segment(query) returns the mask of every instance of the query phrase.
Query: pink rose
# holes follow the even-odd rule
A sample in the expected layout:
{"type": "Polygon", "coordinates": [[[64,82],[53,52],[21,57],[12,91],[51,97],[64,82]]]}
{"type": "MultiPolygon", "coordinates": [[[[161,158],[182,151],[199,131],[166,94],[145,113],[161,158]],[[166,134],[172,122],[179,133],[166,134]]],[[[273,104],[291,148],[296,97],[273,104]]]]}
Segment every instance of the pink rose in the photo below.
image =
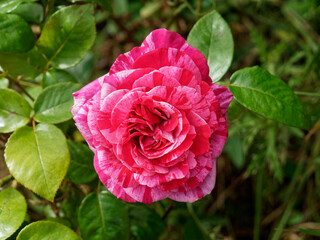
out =
{"type": "Polygon", "coordinates": [[[190,46],[179,34],[163,29],[159,29],[150,33],[140,47],[135,47],[129,52],[119,56],[107,74],[101,77],[74,93],[75,103],[72,109],[76,125],[94,153],[94,165],[100,179],[109,191],[117,197],[129,202],[142,202],[148,204],[166,198],[184,202],[193,202],[210,193],[215,185],[216,171],[216,159],[221,153],[227,139],[228,132],[227,125],[227,107],[232,99],[232,95],[227,88],[212,84],[206,59],[198,50],[190,46]]]}

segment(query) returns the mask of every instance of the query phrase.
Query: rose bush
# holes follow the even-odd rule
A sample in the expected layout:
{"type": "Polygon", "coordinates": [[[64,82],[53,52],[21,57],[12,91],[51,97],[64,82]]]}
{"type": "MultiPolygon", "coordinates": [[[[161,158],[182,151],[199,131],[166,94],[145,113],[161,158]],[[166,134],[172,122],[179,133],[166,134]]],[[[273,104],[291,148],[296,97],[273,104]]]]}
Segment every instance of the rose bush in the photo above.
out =
{"type": "Polygon", "coordinates": [[[75,101],[72,111],[76,125],[94,153],[94,165],[100,179],[110,192],[117,197],[129,202],[142,202],[148,204],[166,198],[170,198],[177,201],[192,202],[197,200],[210,193],[215,185],[216,171],[216,159],[221,153],[226,141],[228,133],[227,125],[227,107],[232,99],[232,95],[227,88],[212,83],[206,59],[198,50],[190,46],[179,34],[163,29],[158,29],[149,34],[140,47],[133,48],[130,52],[120,55],[110,69],[109,73],[99,78],[73,94],[75,101]]]}

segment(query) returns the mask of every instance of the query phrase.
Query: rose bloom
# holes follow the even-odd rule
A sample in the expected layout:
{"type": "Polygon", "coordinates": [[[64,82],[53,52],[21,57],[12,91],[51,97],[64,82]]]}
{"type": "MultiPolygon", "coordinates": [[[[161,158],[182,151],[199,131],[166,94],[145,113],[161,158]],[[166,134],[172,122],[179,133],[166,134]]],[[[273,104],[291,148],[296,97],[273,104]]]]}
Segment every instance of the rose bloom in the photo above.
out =
{"type": "Polygon", "coordinates": [[[228,136],[227,121],[227,107],[232,99],[232,95],[227,88],[212,83],[206,59],[198,50],[192,47],[179,34],[163,29],[159,29],[150,33],[140,47],[133,48],[130,52],[120,55],[110,69],[109,73],[92,82],[73,94],[75,102],[72,111],[76,125],[94,153],[94,166],[102,182],[112,194],[128,202],[142,202],[148,204],[166,198],[184,202],[193,202],[203,197],[211,192],[215,184],[216,172],[216,159],[221,153],[228,136]]]}

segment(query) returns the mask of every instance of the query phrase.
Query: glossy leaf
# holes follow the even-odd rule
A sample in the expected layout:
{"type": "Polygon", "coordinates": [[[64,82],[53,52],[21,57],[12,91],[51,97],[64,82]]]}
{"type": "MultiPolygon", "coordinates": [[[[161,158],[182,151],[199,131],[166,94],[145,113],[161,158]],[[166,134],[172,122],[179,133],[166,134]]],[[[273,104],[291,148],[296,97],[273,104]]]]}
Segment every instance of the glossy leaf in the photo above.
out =
{"type": "Polygon", "coordinates": [[[78,84],[68,83],[59,83],[48,87],[41,92],[35,101],[34,108],[35,114],[34,119],[39,122],[56,123],[60,123],[72,118],[71,109],[73,105],[73,98],[72,93],[75,92],[82,87],[78,84]]]}
{"type": "Polygon", "coordinates": [[[50,70],[46,72],[43,76],[42,83],[43,88],[45,88],[51,85],[62,82],[77,82],[75,78],[69,73],[63,70],[55,69],[50,69],[50,70]]]}
{"type": "Polygon", "coordinates": [[[34,49],[33,49],[28,52],[24,53],[8,53],[0,52],[0,65],[4,70],[8,72],[9,76],[16,79],[20,76],[21,76],[26,79],[33,79],[37,77],[42,72],[45,67],[45,60],[41,54],[34,49]]]}
{"type": "Polygon", "coordinates": [[[10,12],[14,9],[18,7],[22,2],[32,2],[37,0],[1,0],[0,3],[0,13],[3,13],[10,12]]]}
{"type": "Polygon", "coordinates": [[[70,67],[76,64],[84,57],[91,47],[94,41],[96,33],[95,28],[95,23],[93,15],[93,6],[89,4],[84,5],[75,5],[63,8],[64,9],[59,10],[53,14],[45,25],[37,44],[40,51],[46,56],[48,61],[53,67],[62,69],[70,67]]]}
{"type": "Polygon", "coordinates": [[[129,210],[131,230],[132,234],[138,239],[149,240],[158,239],[160,235],[164,229],[165,226],[163,221],[159,215],[153,210],[145,205],[139,204],[133,204],[135,205],[130,205],[130,209],[129,210]]]}
{"type": "Polygon", "coordinates": [[[6,239],[14,233],[20,226],[23,222],[26,214],[27,206],[26,202],[23,195],[19,192],[13,188],[9,188],[0,192],[0,240],[6,239]]]}
{"type": "Polygon", "coordinates": [[[17,240],[50,240],[56,239],[56,240],[60,239],[67,240],[80,240],[80,238],[77,234],[67,227],[59,223],[54,222],[50,221],[38,221],[30,224],[23,229],[19,234],[17,238],[17,240]]]}
{"type": "Polygon", "coordinates": [[[88,195],[83,201],[80,207],[78,215],[79,227],[83,238],[89,240],[110,240],[112,239],[117,240],[119,239],[124,240],[129,239],[129,219],[127,210],[123,202],[112,195],[105,191],[98,194],[94,192],[88,195]]]}
{"type": "Polygon", "coordinates": [[[26,125],[29,122],[31,113],[31,108],[25,99],[13,90],[9,89],[0,89],[0,132],[5,133],[11,132],[22,126],[26,125]]]}
{"type": "Polygon", "coordinates": [[[0,78],[0,88],[8,88],[9,84],[9,80],[7,78],[1,77],[0,78]]]}
{"type": "Polygon", "coordinates": [[[219,81],[229,68],[231,64],[233,56],[233,50],[234,46],[233,39],[230,29],[228,25],[225,21],[216,11],[213,11],[203,17],[194,25],[189,34],[187,40],[190,45],[198,49],[206,58],[208,62],[209,70],[209,74],[213,82],[219,81]]]}
{"type": "Polygon", "coordinates": [[[0,14],[0,51],[9,52],[24,52],[29,50],[33,48],[36,39],[30,27],[26,21],[18,15],[12,14],[0,14]]]}
{"type": "Polygon", "coordinates": [[[232,92],[236,100],[245,107],[267,118],[272,119],[290,126],[306,129],[310,129],[310,117],[306,112],[302,104],[299,99],[287,85],[280,79],[272,75],[264,69],[256,66],[257,67],[246,68],[238,71],[231,76],[231,83],[229,86],[230,91],[232,92]]]}
{"type": "Polygon", "coordinates": [[[53,125],[47,124],[39,124],[34,128],[26,126],[19,129],[11,135],[6,145],[5,154],[5,159],[8,169],[17,181],[37,194],[51,201],[53,201],[55,195],[68,169],[70,159],[69,152],[65,136],[58,128],[53,125]]]}
{"type": "Polygon", "coordinates": [[[42,5],[38,3],[27,3],[19,5],[16,9],[15,9],[11,12],[20,16],[25,20],[30,23],[34,23],[39,24],[42,22],[44,15],[44,10],[42,5]]]}
{"type": "Polygon", "coordinates": [[[94,155],[87,145],[77,142],[72,141],[68,141],[68,144],[70,152],[71,159],[70,163],[70,167],[67,175],[71,178],[73,182],[79,184],[83,183],[87,183],[93,180],[97,177],[97,175],[93,166],[93,161],[94,155]]]}
{"type": "Polygon", "coordinates": [[[92,74],[94,65],[94,56],[92,52],[88,52],[88,53],[83,60],[82,60],[76,65],[71,68],[65,69],[76,78],[77,82],[84,84],[84,83],[88,83],[89,79],[92,74]]]}

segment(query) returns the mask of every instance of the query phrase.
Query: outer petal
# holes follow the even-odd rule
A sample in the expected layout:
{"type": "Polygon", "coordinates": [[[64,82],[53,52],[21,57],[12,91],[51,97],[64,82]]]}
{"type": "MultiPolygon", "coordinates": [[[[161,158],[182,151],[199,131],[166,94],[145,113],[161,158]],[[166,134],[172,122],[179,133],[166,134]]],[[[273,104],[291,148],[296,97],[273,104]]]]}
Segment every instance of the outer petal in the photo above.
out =
{"type": "Polygon", "coordinates": [[[101,86],[98,80],[98,79],[90,83],[78,91],[74,93],[73,92],[74,100],[74,104],[71,111],[74,116],[78,113],[82,106],[88,102],[101,88],[101,86]]]}
{"type": "Polygon", "coordinates": [[[100,167],[99,162],[97,155],[95,155],[94,160],[94,166],[97,173],[101,181],[113,195],[117,196],[116,197],[128,202],[136,202],[136,200],[131,197],[118,185],[114,183],[108,175],[106,175],[100,167]]]}
{"type": "Polygon", "coordinates": [[[210,194],[213,189],[215,185],[216,173],[216,169],[215,162],[214,160],[214,165],[212,170],[207,176],[201,184],[197,187],[189,191],[181,192],[174,192],[170,194],[169,198],[177,201],[184,202],[193,202],[198,200],[205,196],[205,195],[210,194]]]}
{"type": "Polygon", "coordinates": [[[220,86],[216,84],[214,84],[210,87],[213,89],[214,93],[218,99],[220,106],[221,112],[227,121],[227,113],[228,107],[233,98],[233,96],[231,92],[230,92],[228,88],[220,86]]]}

